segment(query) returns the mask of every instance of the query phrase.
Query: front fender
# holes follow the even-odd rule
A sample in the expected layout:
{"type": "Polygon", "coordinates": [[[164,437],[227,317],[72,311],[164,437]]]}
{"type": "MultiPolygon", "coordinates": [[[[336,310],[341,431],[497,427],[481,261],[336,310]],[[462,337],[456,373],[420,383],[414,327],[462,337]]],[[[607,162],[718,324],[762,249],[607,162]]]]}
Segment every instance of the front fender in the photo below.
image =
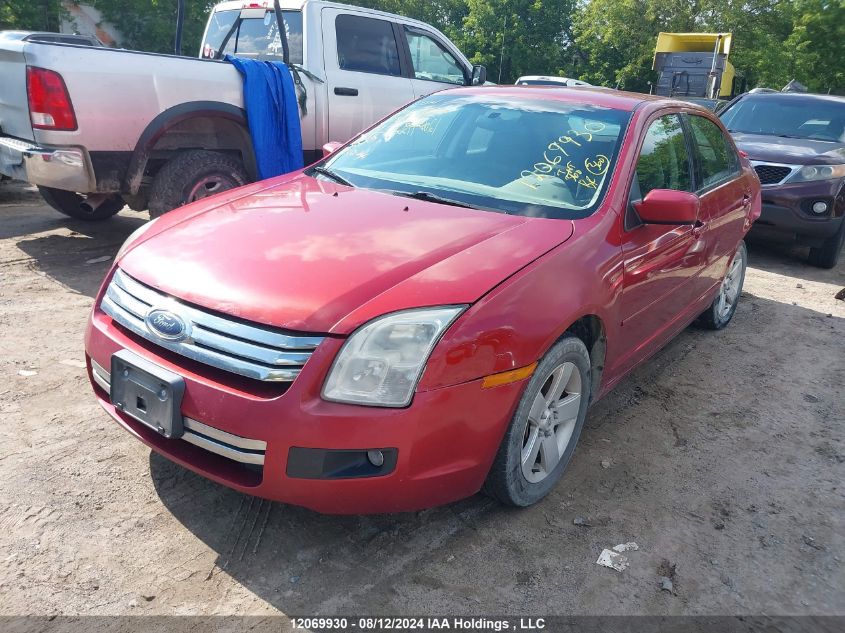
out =
{"type": "Polygon", "coordinates": [[[584,219],[576,222],[575,235],[498,286],[467,310],[446,333],[432,354],[418,389],[424,391],[467,382],[489,375],[523,367],[537,361],[580,318],[589,315],[598,317],[606,329],[609,356],[611,352],[611,333],[618,321],[616,296],[621,289],[622,275],[621,249],[612,236],[612,217],[584,219]]]}

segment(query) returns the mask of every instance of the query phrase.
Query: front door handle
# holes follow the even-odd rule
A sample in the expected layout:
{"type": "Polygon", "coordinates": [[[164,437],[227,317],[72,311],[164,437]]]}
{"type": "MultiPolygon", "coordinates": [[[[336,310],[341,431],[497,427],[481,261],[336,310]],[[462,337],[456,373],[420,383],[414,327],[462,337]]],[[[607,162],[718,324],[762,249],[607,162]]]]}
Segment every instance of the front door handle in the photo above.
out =
{"type": "Polygon", "coordinates": [[[358,89],[345,87],[334,87],[334,94],[340,96],[358,96],[358,89]]]}

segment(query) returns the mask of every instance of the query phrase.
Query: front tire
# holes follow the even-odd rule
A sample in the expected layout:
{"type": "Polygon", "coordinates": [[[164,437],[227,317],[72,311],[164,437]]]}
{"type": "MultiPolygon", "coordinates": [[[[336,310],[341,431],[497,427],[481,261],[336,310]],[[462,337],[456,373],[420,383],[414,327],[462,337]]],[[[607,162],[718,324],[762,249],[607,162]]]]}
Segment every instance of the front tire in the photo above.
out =
{"type": "Polygon", "coordinates": [[[154,219],[173,209],[198,200],[247,184],[248,178],[241,162],[233,157],[218,152],[203,150],[193,150],[180,153],[161,168],[153,181],[149,199],[149,218],[154,219]]]}
{"type": "Polygon", "coordinates": [[[747,250],[744,242],[741,242],[730,263],[715,298],[706,311],[699,316],[697,323],[706,329],[719,330],[725,327],[731,320],[736,310],[744,282],[747,265],[747,250]]]}
{"type": "Polygon", "coordinates": [[[65,215],[76,219],[88,221],[99,221],[107,219],[118,213],[125,205],[123,199],[116,194],[103,202],[93,210],[86,209],[83,205],[85,198],[81,195],[74,192],[46,187],[38,186],[38,190],[47,204],[57,211],[65,215]]]}
{"type": "Polygon", "coordinates": [[[811,248],[808,260],[811,265],[827,269],[832,269],[837,265],[841,251],[845,242],[845,219],[843,219],[840,227],[836,234],[825,240],[820,248],[811,248]]]}
{"type": "Polygon", "coordinates": [[[581,340],[573,336],[567,336],[551,348],[539,363],[525,390],[499,449],[484,487],[485,493],[508,505],[523,507],[534,504],[548,494],[561,477],[573,455],[585,418],[591,394],[590,360],[587,348],[581,340]]]}

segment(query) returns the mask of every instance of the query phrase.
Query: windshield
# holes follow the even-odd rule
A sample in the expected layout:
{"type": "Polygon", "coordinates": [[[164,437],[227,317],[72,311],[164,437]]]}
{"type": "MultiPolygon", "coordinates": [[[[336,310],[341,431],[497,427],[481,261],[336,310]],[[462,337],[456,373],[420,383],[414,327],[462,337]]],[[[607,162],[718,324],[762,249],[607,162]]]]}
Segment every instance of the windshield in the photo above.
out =
{"type": "Polygon", "coordinates": [[[845,142],[845,101],[822,96],[806,97],[791,95],[750,95],[742,98],[722,112],[720,116],[724,124],[731,132],[767,135],[838,142],[845,142]]]}
{"type": "Polygon", "coordinates": [[[587,104],[497,96],[437,94],[406,107],[332,156],[322,166],[353,186],[407,194],[425,193],[489,210],[536,217],[567,218],[587,217],[599,205],[612,172],[621,139],[630,117],[630,113],[587,104]]]}
{"type": "MultiPolygon", "coordinates": [[[[201,57],[213,59],[228,54],[239,57],[275,61],[283,61],[283,51],[274,10],[268,10],[262,18],[247,18],[239,21],[228,41],[224,51],[218,56],[218,52],[226,37],[239,20],[240,10],[215,11],[211,16],[202,50],[201,57]]],[[[282,11],[289,47],[291,63],[303,64],[303,39],[302,14],[298,11],[282,11]]]]}

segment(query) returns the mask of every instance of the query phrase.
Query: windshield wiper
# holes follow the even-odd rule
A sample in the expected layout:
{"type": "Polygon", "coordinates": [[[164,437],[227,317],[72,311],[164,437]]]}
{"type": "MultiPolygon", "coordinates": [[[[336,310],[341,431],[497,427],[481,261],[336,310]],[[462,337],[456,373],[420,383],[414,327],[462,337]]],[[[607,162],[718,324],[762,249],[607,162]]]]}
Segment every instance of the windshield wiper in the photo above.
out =
{"type": "Polygon", "coordinates": [[[335,172],[327,168],[320,166],[316,166],[312,168],[312,171],[325,176],[331,179],[340,184],[347,186],[354,187],[354,185],[349,181],[335,172]]]}
{"type": "Polygon", "coordinates": [[[407,192],[390,190],[392,191],[387,192],[398,196],[459,207],[480,210],[491,210],[483,207],[440,196],[436,194],[426,191],[407,192]]]}

